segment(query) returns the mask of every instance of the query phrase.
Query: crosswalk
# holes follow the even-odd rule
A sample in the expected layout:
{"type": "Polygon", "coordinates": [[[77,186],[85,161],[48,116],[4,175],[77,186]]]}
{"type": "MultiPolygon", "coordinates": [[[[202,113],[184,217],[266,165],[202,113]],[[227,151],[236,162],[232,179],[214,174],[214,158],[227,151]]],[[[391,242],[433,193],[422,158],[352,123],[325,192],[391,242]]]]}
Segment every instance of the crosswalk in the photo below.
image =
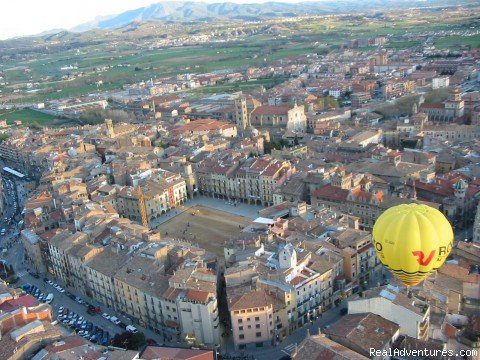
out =
{"type": "Polygon", "coordinates": [[[296,343],[293,343],[289,345],[288,344],[285,348],[284,346],[284,352],[286,352],[286,353],[290,354],[294,351],[296,347],[296,343]]]}
{"type": "Polygon", "coordinates": [[[18,272],[17,271],[16,276],[20,278],[24,276],[28,273],[26,270],[22,270],[18,272]]]}

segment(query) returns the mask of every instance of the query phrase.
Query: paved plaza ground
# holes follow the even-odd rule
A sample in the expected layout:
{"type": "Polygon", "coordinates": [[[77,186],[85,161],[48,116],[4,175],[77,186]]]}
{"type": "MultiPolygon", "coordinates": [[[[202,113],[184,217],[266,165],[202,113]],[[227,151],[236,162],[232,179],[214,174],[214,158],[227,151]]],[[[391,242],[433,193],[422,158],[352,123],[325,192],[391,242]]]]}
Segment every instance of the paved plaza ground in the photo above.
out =
{"type": "Polygon", "coordinates": [[[251,219],[202,205],[195,205],[193,206],[171,211],[167,216],[167,220],[157,227],[162,237],[169,237],[186,240],[218,256],[223,257],[223,247],[225,240],[229,239],[232,235],[240,231],[240,228],[252,222],[251,219]]]}

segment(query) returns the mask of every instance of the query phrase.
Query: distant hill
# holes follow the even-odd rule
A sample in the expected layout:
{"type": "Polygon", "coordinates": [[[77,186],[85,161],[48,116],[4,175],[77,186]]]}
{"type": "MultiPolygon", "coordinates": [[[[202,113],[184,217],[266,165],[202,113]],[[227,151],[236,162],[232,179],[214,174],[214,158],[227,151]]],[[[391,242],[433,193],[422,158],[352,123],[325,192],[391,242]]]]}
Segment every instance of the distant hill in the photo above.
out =
{"type": "Polygon", "coordinates": [[[470,0],[324,0],[319,2],[306,2],[292,3],[270,2],[255,4],[238,4],[226,2],[222,3],[184,2],[173,2],[169,1],[153,4],[149,6],[131,10],[115,15],[99,17],[87,23],[76,26],[72,31],[85,31],[93,29],[114,29],[134,22],[155,21],[204,21],[225,20],[254,21],[277,17],[290,17],[302,15],[317,15],[343,13],[352,13],[390,10],[398,8],[432,7],[473,3],[478,3],[478,1],[470,0]]]}

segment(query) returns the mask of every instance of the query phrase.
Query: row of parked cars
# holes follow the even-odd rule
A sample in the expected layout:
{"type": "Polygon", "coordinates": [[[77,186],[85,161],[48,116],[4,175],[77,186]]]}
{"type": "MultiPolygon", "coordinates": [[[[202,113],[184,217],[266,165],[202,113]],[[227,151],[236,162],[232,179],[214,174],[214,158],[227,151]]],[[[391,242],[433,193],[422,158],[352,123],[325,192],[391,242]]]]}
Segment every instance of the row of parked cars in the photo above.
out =
{"type": "Polygon", "coordinates": [[[46,278],[45,277],[44,282],[45,282],[54,287],[54,289],[61,293],[65,293],[65,290],[59,285],[53,282],[53,281],[46,278]]]}
{"type": "Polygon", "coordinates": [[[84,317],[79,315],[65,307],[61,306],[58,310],[57,315],[58,320],[62,322],[65,325],[76,331],[77,334],[94,343],[98,343],[102,345],[109,345],[110,341],[110,335],[108,331],[104,330],[100,327],[95,325],[91,322],[84,319],[84,317]]]}
{"type": "Polygon", "coordinates": [[[127,325],[119,320],[117,317],[108,315],[107,313],[103,313],[102,316],[105,319],[110,321],[116,325],[124,329],[129,332],[133,333],[137,333],[138,331],[135,327],[131,325],[127,325]]]}
{"type": "Polygon", "coordinates": [[[51,293],[45,294],[38,289],[35,285],[27,284],[26,284],[22,286],[22,289],[36,298],[41,302],[50,304],[55,296],[51,293]]]}
{"type": "Polygon", "coordinates": [[[102,314],[102,317],[110,321],[116,325],[132,333],[136,333],[139,331],[135,327],[131,325],[127,325],[119,320],[117,317],[108,315],[107,313],[102,313],[102,310],[100,308],[88,303],[79,297],[69,293],[65,291],[62,287],[55,283],[51,280],[47,278],[44,278],[44,281],[52,286],[58,291],[66,295],[79,304],[87,306],[87,313],[90,315],[102,314]]]}

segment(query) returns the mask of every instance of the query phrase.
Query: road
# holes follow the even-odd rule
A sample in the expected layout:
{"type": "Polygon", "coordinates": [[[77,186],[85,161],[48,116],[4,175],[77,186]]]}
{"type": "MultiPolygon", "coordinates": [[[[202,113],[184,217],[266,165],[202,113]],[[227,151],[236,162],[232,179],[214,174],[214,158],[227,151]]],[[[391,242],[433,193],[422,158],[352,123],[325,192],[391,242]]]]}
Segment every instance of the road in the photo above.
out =
{"type": "MultiPolygon", "coordinates": [[[[18,191],[21,195],[17,194],[17,183],[11,176],[2,175],[3,187],[3,194],[4,210],[2,215],[0,218],[0,231],[5,231],[5,235],[0,235],[0,247],[3,250],[0,255],[0,259],[10,264],[13,262],[21,261],[22,257],[18,256],[16,252],[18,246],[20,229],[19,223],[21,219],[21,213],[26,194],[22,184],[21,188],[18,191]]],[[[0,166],[4,166],[1,163],[0,166]]]]}

